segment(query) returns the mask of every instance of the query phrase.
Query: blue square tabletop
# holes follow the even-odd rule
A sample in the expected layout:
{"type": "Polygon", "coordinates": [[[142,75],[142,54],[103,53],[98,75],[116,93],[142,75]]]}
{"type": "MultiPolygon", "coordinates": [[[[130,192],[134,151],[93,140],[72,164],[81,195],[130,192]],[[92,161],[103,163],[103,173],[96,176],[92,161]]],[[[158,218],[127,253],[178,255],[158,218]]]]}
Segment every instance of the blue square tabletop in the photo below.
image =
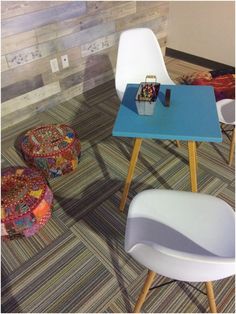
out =
{"type": "Polygon", "coordinates": [[[150,116],[139,115],[136,107],[135,98],[139,85],[137,84],[128,84],[119,110],[116,119],[112,133],[113,136],[160,139],[173,140],[199,141],[214,142],[222,142],[222,137],[216,108],[216,104],[213,87],[209,86],[168,85],[161,85],[155,107],[154,114],[150,116]],[[171,89],[170,106],[168,107],[164,106],[165,98],[165,93],[167,88],[171,89]]]}

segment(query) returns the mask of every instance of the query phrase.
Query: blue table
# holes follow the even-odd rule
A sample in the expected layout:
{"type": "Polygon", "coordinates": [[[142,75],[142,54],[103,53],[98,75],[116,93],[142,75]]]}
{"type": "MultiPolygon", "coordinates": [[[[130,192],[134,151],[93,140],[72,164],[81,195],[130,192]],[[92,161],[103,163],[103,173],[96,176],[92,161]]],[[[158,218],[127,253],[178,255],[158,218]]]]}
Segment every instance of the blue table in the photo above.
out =
{"type": "Polygon", "coordinates": [[[112,133],[113,136],[126,137],[134,137],[135,141],[128,172],[124,190],[120,206],[121,211],[124,209],[129,189],[143,138],[170,140],[183,140],[188,141],[189,160],[191,183],[191,188],[193,192],[197,192],[197,170],[196,147],[196,141],[205,142],[222,142],[222,137],[216,108],[216,104],[213,87],[209,86],[166,85],[161,85],[153,116],[144,116],[138,115],[135,102],[135,97],[139,84],[128,84],[118,113],[116,119],[112,133]],[[170,106],[168,107],[165,106],[165,92],[167,88],[171,89],[170,106]]]}

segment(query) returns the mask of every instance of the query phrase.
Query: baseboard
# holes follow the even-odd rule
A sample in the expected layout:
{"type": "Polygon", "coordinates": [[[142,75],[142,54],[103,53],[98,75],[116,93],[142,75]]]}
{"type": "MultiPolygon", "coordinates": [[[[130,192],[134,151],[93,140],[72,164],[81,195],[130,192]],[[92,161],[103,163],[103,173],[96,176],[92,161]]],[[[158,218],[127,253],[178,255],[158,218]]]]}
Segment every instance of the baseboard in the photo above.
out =
{"type": "Polygon", "coordinates": [[[165,55],[171,57],[175,58],[198,65],[206,67],[212,69],[216,70],[223,69],[236,69],[232,66],[228,65],[214,61],[197,56],[180,51],[167,47],[166,46],[166,51],[165,55]]]}

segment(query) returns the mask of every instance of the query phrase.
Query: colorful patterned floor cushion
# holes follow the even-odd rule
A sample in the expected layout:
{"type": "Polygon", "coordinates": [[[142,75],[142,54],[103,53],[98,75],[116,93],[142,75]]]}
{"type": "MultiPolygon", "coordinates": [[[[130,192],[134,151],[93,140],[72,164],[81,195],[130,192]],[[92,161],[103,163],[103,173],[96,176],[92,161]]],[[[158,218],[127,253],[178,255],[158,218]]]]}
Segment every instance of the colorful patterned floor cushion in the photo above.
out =
{"type": "Polygon", "coordinates": [[[34,166],[42,171],[46,177],[51,178],[63,175],[72,171],[77,167],[80,155],[80,142],[76,133],[71,127],[62,124],[52,125],[44,125],[29,131],[21,138],[21,148],[24,159],[29,165],[34,166]]]}
{"type": "Polygon", "coordinates": [[[46,180],[38,170],[19,166],[20,167],[10,167],[2,170],[1,183],[1,234],[4,239],[13,239],[17,237],[28,237],[34,235],[48,220],[51,216],[51,209],[53,198],[53,194],[47,184],[46,180]]]}
{"type": "Polygon", "coordinates": [[[216,101],[218,101],[222,99],[235,99],[235,75],[233,70],[216,70],[214,71],[210,71],[196,72],[188,75],[184,75],[180,78],[179,82],[183,84],[192,85],[209,85],[214,87],[215,97],[216,97],[216,101]]]}

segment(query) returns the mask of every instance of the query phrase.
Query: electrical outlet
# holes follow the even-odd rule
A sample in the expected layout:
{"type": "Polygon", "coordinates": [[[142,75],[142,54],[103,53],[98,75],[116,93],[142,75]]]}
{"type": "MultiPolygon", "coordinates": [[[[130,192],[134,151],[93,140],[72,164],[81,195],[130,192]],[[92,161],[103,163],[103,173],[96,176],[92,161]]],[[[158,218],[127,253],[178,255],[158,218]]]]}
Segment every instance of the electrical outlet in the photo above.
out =
{"type": "Polygon", "coordinates": [[[61,60],[63,69],[69,67],[69,64],[68,55],[63,55],[62,57],[61,55],[61,60]]]}
{"type": "Polygon", "coordinates": [[[53,58],[55,59],[51,59],[50,62],[52,72],[54,73],[59,71],[59,68],[57,58],[53,58]]]}

